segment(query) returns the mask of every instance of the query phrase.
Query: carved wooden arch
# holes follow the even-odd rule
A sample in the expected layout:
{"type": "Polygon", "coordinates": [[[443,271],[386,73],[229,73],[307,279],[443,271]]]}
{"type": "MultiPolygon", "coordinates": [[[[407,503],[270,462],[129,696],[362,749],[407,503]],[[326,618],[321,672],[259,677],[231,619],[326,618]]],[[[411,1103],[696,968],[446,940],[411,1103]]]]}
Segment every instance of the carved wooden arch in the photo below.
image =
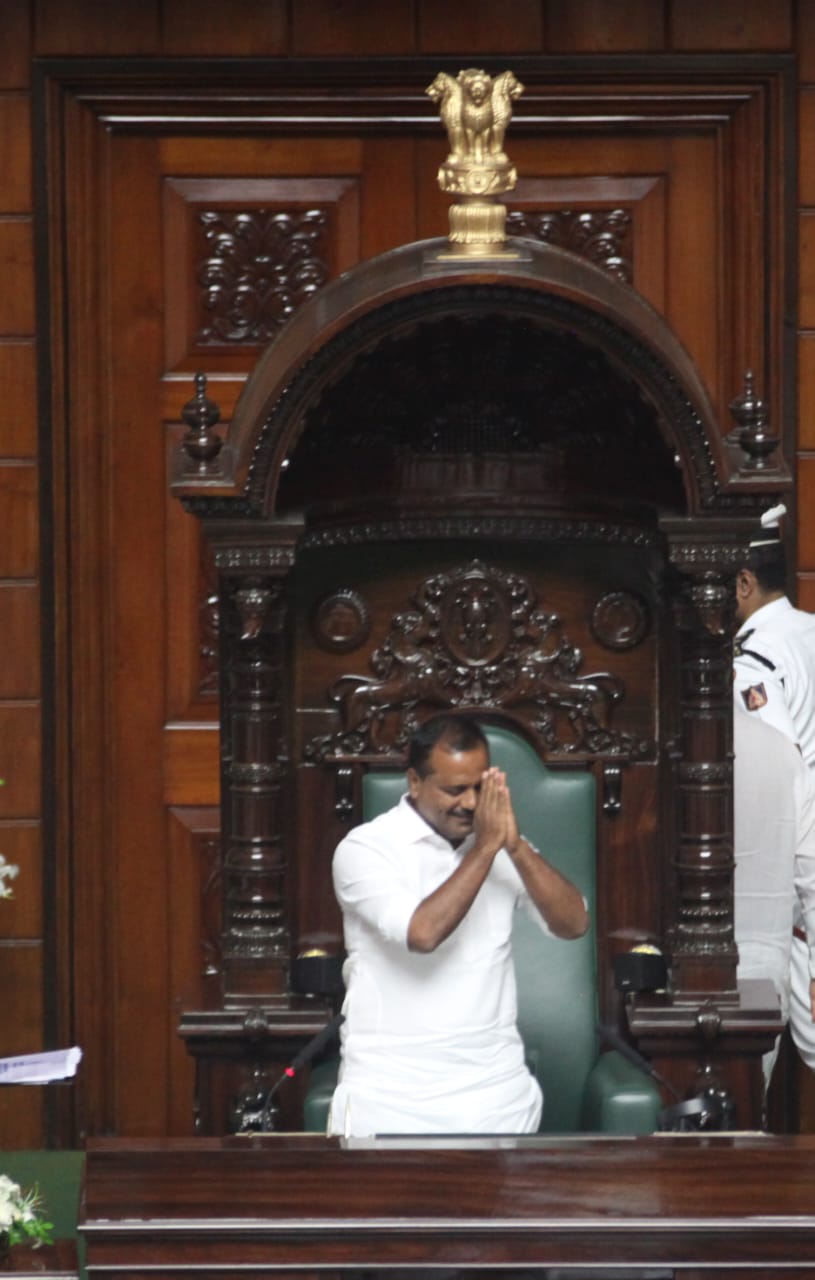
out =
{"type": "MultiPolygon", "coordinates": [[[[277,499],[283,466],[302,436],[309,411],[331,393],[359,357],[432,317],[490,311],[532,317],[545,328],[574,332],[629,378],[650,408],[664,448],[677,456],[682,477],[683,510],[651,511],[649,530],[640,525],[633,536],[656,536],[665,572],[665,610],[674,623],[676,692],[657,747],[662,771],[660,837],[676,883],[670,929],[675,993],[666,1015],[661,1007],[634,1028],[639,1036],[674,1040],[667,1053],[692,1065],[700,1051],[700,1009],[715,1000],[716,1014],[704,1023],[704,1034],[724,1060],[730,1055],[728,1035],[748,1037],[753,1064],[764,1047],[773,1012],[742,1010],[737,989],[732,896],[732,715],[726,621],[729,581],[745,536],[763,505],[790,482],[783,460],[752,453],[726,439],[694,365],[664,320],[638,295],[591,264],[550,246],[523,243],[520,259],[497,263],[441,265],[436,257],[444,241],[405,246],[348,272],[304,307],[261,358],[244,389],[223,449],[211,429],[210,411],[199,387],[199,438],[176,456],[172,490],[206,523],[220,573],[225,684],[222,708],[224,883],[227,906],[224,936],[225,999],[237,1009],[254,1005],[290,1014],[287,835],[293,820],[288,803],[296,761],[290,758],[285,630],[289,572],[320,529],[278,517],[277,499]]],[[[469,537],[475,524],[457,509],[448,514],[359,525],[340,532],[339,541],[469,537]]],[[[552,542],[565,515],[543,491],[530,493],[516,512],[505,515],[499,533],[486,520],[477,536],[552,542]]],[[[590,757],[619,750],[602,719],[601,697],[613,695],[601,685],[578,726],[590,757]]],[[[317,760],[335,755],[339,779],[346,747],[331,734],[317,746],[317,760]]],[[[361,683],[359,727],[368,732],[367,685],[361,683]]]]}
{"type": "MultiPolygon", "coordinates": [[[[445,241],[428,241],[406,246],[359,265],[332,283],[304,306],[259,360],[240,397],[229,432],[229,448],[192,463],[180,453],[175,458],[171,489],[201,515],[272,518],[281,468],[297,442],[307,410],[357,354],[418,318],[486,304],[537,316],[554,327],[568,327],[628,371],[654,406],[667,445],[678,457],[690,515],[710,511],[745,486],[747,455],[724,435],[696,367],[664,319],[639,294],[589,262],[556,247],[523,240],[521,259],[489,264],[438,266],[436,254],[445,241]]],[[[774,457],[769,468],[774,483],[784,488],[790,477],[783,460],[774,457]]]]}

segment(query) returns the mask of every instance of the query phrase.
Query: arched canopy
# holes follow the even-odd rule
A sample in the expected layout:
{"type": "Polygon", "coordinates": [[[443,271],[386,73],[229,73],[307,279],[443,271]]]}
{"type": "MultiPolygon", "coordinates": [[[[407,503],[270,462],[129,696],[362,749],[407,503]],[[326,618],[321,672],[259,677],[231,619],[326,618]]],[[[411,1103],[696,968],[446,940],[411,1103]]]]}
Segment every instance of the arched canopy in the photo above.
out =
{"type": "MultiPolygon", "coordinates": [[[[740,450],[727,442],[695,364],[664,319],[640,295],[593,264],[566,251],[533,241],[517,241],[518,256],[491,260],[444,259],[445,240],[413,243],[362,263],[333,282],[306,304],[261,356],[240,397],[216,475],[178,471],[172,484],[176,494],[196,506],[195,497],[206,498],[207,513],[267,519],[276,515],[281,474],[309,422],[326,416],[322,410],[336,392],[347,397],[360,361],[383,368],[397,348],[420,368],[417,350],[435,343],[428,327],[460,324],[464,351],[480,323],[477,339],[488,352],[490,332],[496,337],[513,327],[530,341],[536,353],[547,347],[549,368],[570,360],[576,366],[574,383],[586,400],[584,370],[590,366],[609,406],[626,399],[640,406],[640,425],[627,442],[615,436],[608,448],[642,450],[644,429],[660,439],[649,442],[679,471],[683,515],[716,511],[744,460],[740,450]]],[[[540,385],[525,388],[529,400],[548,401],[550,389],[543,374],[540,385]]],[[[593,422],[610,417],[595,404],[593,422]]]]}

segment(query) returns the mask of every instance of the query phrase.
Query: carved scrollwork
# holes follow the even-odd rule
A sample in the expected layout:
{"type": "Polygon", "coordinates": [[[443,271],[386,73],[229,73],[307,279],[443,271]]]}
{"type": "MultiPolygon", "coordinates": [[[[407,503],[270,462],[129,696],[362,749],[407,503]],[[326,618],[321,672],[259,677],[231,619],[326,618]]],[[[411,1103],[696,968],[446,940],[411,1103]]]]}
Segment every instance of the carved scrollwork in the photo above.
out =
{"type": "Polygon", "coordinates": [[[572,251],[594,263],[628,285],[633,281],[633,223],[631,213],[623,208],[600,210],[577,210],[511,211],[507,217],[507,231],[510,235],[528,237],[572,251]]]}
{"type": "Polygon", "coordinates": [[[279,329],[312,294],[328,281],[328,268],[324,259],[328,218],[325,210],[275,210],[256,209],[243,211],[209,210],[200,214],[207,254],[197,270],[202,291],[202,309],[209,313],[209,319],[195,338],[199,346],[218,344],[261,344],[276,336],[279,329]]]}
{"type": "Polygon", "coordinates": [[[642,642],[648,632],[650,624],[649,611],[644,601],[630,592],[617,591],[604,594],[595,604],[590,621],[592,634],[605,647],[618,652],[634,648],[642,642]]]}
{"type": "Polygon", "coordinates": [[[362,596],[351,588],[342,588],[331,593],[320,601],[312,616],[312,633],[319,646],[331,652],[348,652],[360,646],[368,637],[371,623],[369,609],[362,596]]]}
{"type": "Polygon", "coordinates": [[[387,640],[371,655],[372,676],[347,674],[336,680],[328,695],[339,708],[341,731],[311,741],[306,755],[319,759],[374,753],[400,755],[420,717],[418,709],[426,707],[515,711],[540,738],[549,753],[640,756],[649,746],[611,728],[612,709],[625,695],[622,681],[610,673],[579,674],[584,657],[562,632],[560,617],[540,608],[525,577],[491,568],[476,559],[464,567],[426,579],[415,592],[409,610],[395,614],[387,640]]]}

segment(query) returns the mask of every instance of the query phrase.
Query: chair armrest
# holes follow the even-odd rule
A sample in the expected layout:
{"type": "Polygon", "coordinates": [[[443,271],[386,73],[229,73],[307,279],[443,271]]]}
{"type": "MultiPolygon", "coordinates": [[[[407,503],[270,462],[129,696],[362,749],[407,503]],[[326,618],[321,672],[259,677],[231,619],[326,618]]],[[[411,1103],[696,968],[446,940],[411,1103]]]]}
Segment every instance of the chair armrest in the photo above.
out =
{"type": "Polygon", "coordinates": [[[657,1118],[663,1104],[659,1090],[654,1081],[615,1051],[609,1051],[599,1057],[588,1077],[583,1104],[583,1130],[588,1131],[633,1135],[644,1135],[652,1133],[657,1129],[657,1118]]]}
{"type": "Polygon", "coordinates": [[[303,1106],[303,1128],[305,1132],[318,1132],[324,1134],[327,1130],[329,1107],[337,1081],[340,1059],[337,1055],[312,1067],[303,1106]]]}

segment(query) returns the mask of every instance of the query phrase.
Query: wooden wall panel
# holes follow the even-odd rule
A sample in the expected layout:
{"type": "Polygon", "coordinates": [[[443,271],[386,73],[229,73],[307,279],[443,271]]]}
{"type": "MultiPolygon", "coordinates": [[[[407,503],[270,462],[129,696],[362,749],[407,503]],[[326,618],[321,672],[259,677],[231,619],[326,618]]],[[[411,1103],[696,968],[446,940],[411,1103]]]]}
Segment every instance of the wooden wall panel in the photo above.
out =
{"type": "Polygon", "coordinates": [[[3,639],[3,659],[0,665],[0,699],[34,699],[39,697],[41,689],[39,618],[40,598],[38,584],[28,582],[0,581],[0,635],[3,639]]]}
{"type": "Polygon", "coordinates": [[[4,389],[0,406],[0,459],[17,458],[33,458],[37,450],[36,353],[33,341],[14,341],[0,339],[0,385],[4,389]]]}
{"type": "MultiPolygon", "coordinates": [[[[43,996],[43,951],[40,941],[0,943],[0,987],[4,991],[2,1029],[0,1033],[0,1056],[40,1051],[42,1047],[43,996]]],[[[42,1128],[43,1088],[27,1086],[11,1087],[0,1089],[0,1130],[3,1147],[9,1149],[30,1146],[42,1128]]],[[[0,903],[0,908],[9,907],[8,903],[0,903]]]]}
{"type": "Polygon", "coordinates": [[[666,0],[628,0],[623,4],[610,4],[608,0],[544,0],[546,40],[546,51],[550,53],[595,53],[652,52],[666,49],[666,0]]]}
{"type": "Polygon", "coordinates": [[[440,4],[435,0],[418,0],[418,50],[423,53],[454,53],[465,48],[471,54],[504,54],[536,52],[543,49],[543,17],[541,0],[506,0],[498,6],[493,0],[471,0],[465,5],[440,4]]]}
{"type": "MultiPolygon", "coordinates": [[[[172,807],[168,813],[168,847],[170,863],[168,885],[170,911],[174,924],[170,939],[168,955],[172,1009],[177,1024],[185,1011],[216,1007],[220,984],[219,934],[221,925],[220,881],[217,874],[219,863],[219,809],[200,807],[172,807]]],[[[167,1098],[167,1132],[178,1137],[193,1133],[194,1064],[181,1038],[174,1035],[169,1044],[169,1088],[167,1098]]]]}
{"type": "Polygon", "coordinates": [[[203,6],[199,0],[164,0],[162,7],[162,52],[171,56],[265,57],[285,54],[287,50],[288,29],[286,0],[229,0],[228,4],[203,6]]]}
{"type": "Polygon", "coordinates": [[[798,569],[802,572],[815,572],[815,524],[810,517],[815,507],[815,455],[800,453],[798,459],[798,480],[797,489],[799,518],[798,523],[798,569]]]}
{"type": "Polygon", "coordinates": [[[799,324],[802,329],[815,329],[815,210],[802,210],[799,221],[798,304],[798,316],[799,324]]]}
{"type": "Polygon", "coordinates": [[[0,851],[7,861],[19,867],[19,874],[10,884],[13,894],[13,898],[0,900],[0,938],[33,941],[41,941],[43,933],[41,858],[41,831],[38,821],[0,820],[0,851]]]}
{"type": "Polygon", "coordinates": [[[791,49],[793,34],[793,8],[791,0],[774,0],[769,4],[764,0],[718,0],[712,5],[709,0],[669,0],[671,48],[675,51],[710,51],[716,53],[753,50],[782,51],[791,49]]]}
{"type": "Polygon", "coordinates": [[[293,0],[292,16],[291,53],[296,56],[387,56],[415,51],[415,0],[390,0],[384,5],[381,0],[293,0]]]}
{"type": "Polygon", "coordinates": [[[31,38],[31,19],[30,0],[5,0],[0,9],[0,89],[14,89],[27,87],[30,81],[32,39],[31,38]]]}
{"type": "Polygon", "coordinates": [[[0,540],[0,578],[35,578],[38,568],[38,536],[37,471],[34,465],[24,461],[0,463],[0,503],[9,526],[0,540]]]}
{"type": "Polygon", "coordinates": [[[100,3],[96,0],[31,0],[34,15],[36,52],[38,56],[65,55],[101,56],[157,54],[160,50],[160,0],[118,0],[114,3],[100,3]]]}
{"type": "Polygon", "coordinates": [[[30,108],[27,94],[9,94],[0,96],[0,212],[5,213],[30,213],[32,205],[30,108]]]}
{"type": "Polygon", "coordinates": [[[798,447],[803,450],[815,451],[815,333],[801,333],[798,342],[798,447]]]}
{"type": "Polygon", "coordinates": [[[806,86],[799,95],[798,120],[800,135],[800,145],[798,153],[798,201],[801,206],[815,206],[815,167],[811,162],[811,154],[807,149],[815,134],[815,86],[806,86]]]}
{"type": "Polygon", "coordinates": [[[815,82],[815,0],[797,0],[796,10],[797,14],[797,23],[795,47],[798,59],[798,73],[799,79],[802,84],[815,82]]]}
{"type": "Polygon", "coordinates": [[[32,334],[35,328],[34,305],[34,260],[32,226],[30,218],[4,214],[0,216],[0,275],[4,283],[0,296],[0,334],[19,336],[32,334]]]}
{"type": "Polygon", "coordinates": [[[0,819],[36,818],[40,811],[40,763],[41,733],[39,704],[32,702],[1,702],[0,707],[0,776],[5,784],[0,789],[0,819]]]}
{"type": "MultiPolygon", "coordinates": [[[[288,317],[312,292],[359,261],[359,178],[302,176],[267,178],[225,177],[204,179],[169,177],[163,182],[166,260],[170,267],[165,276],[167,369],[192,373],[205,364],[208,369],[247,368],[247,360],[258,356],[288,317]],[[274,261],[276,270],[270,273],[267,262],[274,261]]],[[[276,149],[270,148],[267,162],[277,166],[276,149]]],[[[302,148],[297,165],[303,165],[302,148]]]]}

